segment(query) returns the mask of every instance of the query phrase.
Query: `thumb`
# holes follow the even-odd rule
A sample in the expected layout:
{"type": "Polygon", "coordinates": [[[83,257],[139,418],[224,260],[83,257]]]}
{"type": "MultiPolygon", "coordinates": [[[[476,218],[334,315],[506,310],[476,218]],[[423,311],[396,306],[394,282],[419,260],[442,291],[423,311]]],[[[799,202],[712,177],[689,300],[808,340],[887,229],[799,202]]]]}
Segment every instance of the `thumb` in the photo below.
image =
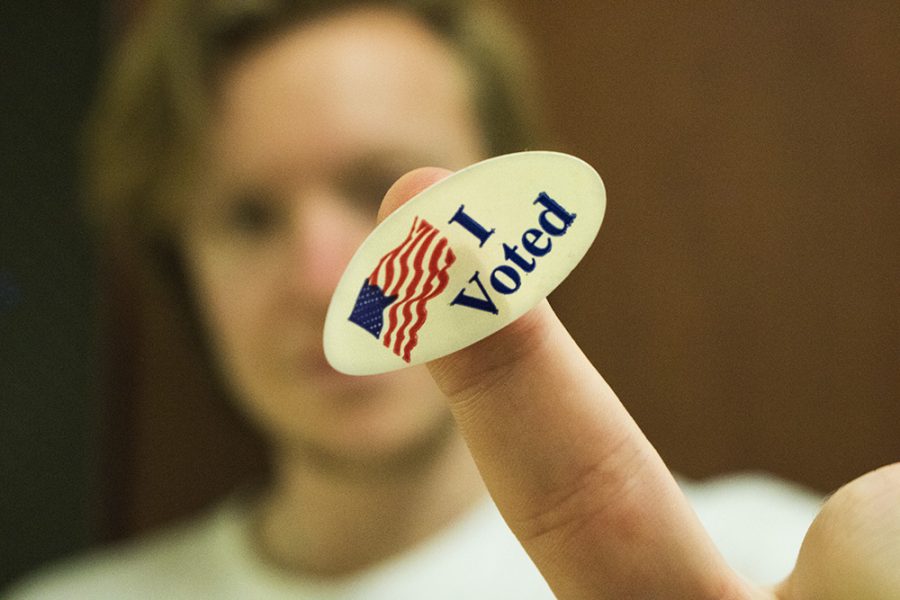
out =
{"type": "MultiPolygon", "coordinates": [[[[460,351],[429,363],[430,371],[448,399],[453,414],[498,508],[556,594],[566,598],[744,598],[749,594],[741,580],[729,570],[700,525],[665,465],[612,391],[572,339],[545,301],[500,331],[460,351]]],[[[381,210],[383,217],[417,192],[450,172],[431,168],[409,172],[389,190],[381,210]]]]}
{"type": "Polygon", "coordinates": [[[824,506],[808,532],[801,549],[796,568],[782,588],[780,596],[788,600],[895,600],[900,597],[900,462],[865,474],[838,490],[824,506]]]}

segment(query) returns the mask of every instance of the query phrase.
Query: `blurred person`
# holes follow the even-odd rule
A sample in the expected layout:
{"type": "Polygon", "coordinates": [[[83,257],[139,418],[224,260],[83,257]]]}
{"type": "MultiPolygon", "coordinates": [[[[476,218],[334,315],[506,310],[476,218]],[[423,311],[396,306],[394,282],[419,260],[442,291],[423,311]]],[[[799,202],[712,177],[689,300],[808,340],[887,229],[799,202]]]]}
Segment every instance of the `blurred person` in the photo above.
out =
{"type": "MultiPolygon", "coordinates": [[[[477,2],[273,2],[248,0],[167,1],[147,8],[116,55],[107,89],[96,108],[90,157],[95,215],[104,232],[133,241],[181,299],[208,351],[209,366],[230,399],[268,442],[272,474],[260,489],[227,499],[216,510],[168,531],[59,566],[22,584],[14,598],[551,598],[545,577],[562,597],[622,597],[624,588],[643,598],[664,578],[672,597],[703,597],[683,592],[703,588],[716,597],[747,597],[740,576],[730,574],[718,551],[736,571],[757,582],[772,583],[787,575],[820,501],[797,488],[765,478],[737,477],[707,484],[681,484],[715,544],[710,543],[659,460],[544,304],[502,333],[446,360],[374,377],[349,377],[333,371],[324,360],[320,334],[330,296],[351,255],[375,224],[379,202],[394,181],[385,204],[393,207],[448,172],[434,169],[407,171],[428,164],[455,170],[490,156],[534,145],[534,104],[519,43],[496,12],[477,2]],[[596,408],[609,423],[591,433],[615,441],[641,460],[614,465],[570,459],[569,452],[545,449],[578,423],[591,424],[596,408]],[[483,387],[527,423],[546,422],[546,442],[497,449],[490,426],[509,428],[515,441],[534,441],[508,421],[467,419],[464,405],[483,387]],[[509,349],[528,346],[540,334],[557,341],[571,366],[544,381],[529,356],[509,349]],[[580,485],[546,511],[534,490],[585,464],[580,485]],[[485,368],[506,354],[514,358],[496,368],[529,375],[498,390],[484,384],[485,368]],[[569,520],[566,511],[610,499],[609,518],[603,509],[569,520]],[[559,416],[534,399],[540,391],[549,399],[565,394],[559,416]],[[591,406],[586,419],[566,419],[566,409],[591,406]],[[595,569],[602,586],[594,589],[593,553],[611,550],[595,569]],[[601,523],[603,538],[581,543],[601,523]],[[508,527],[488,495],[482,475],[503,512],[508,527]],[[508,458],[525,447],[534,455],[508,458]],[[496,482],[503,471],[512,483],[496,482]]],[[[611,441],[574,450],[586,456],[611,441]]]]}

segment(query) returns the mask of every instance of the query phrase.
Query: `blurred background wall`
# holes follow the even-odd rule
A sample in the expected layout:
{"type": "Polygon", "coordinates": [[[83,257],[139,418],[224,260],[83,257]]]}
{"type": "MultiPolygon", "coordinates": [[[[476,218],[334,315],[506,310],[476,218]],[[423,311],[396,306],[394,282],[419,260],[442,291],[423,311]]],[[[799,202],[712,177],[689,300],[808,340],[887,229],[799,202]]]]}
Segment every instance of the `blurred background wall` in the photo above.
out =
{"type": "Polygon", "coordinates": [[[888,2],[630,2],[575,2],[556,12],[523,1],[515,3],[543,61],[549,111],[564,148],[594,163],[608,184],[608,216],[588,261],[554,297],[557,310],[672,468],[692,476],[705,476],[735,469],[764,469],[824,491],[878,465],[900,459],[900,61],[900,4],[888,2]]]}
{"type": "Polygon", "coordinates": [[[582,2],[567,15],[527,15],[535,39],[559,39],[546,73],[554,78],[547,88],[555,122],[568,149],[591,160],[606,178],[610,197],[609,217],[588,264],[558,296],[559,308],[577,336],[673,468],[697,477],[735,469],[766,469],[825,491],[875,466],[900,459],[900,109],[900,6],[895,3],[691,3],[687,6],[582,2]],[[563,36],[553,36],[566,22],[577,24],[563,36]]]}
{"type": "MultiPolygon", "coordinates": [[[[692,478],[738,470],[766,470],[825,492],[874,467],[900,459],[900,109],[900,5],[895,2],[821,3],[772,2],[757,6],[735,1],[680,3],[571,1],[561,5],[505,0],[532,41],[555,146],[592,162],[606,181],[609,201],[606,219],[589,257],[551,298],[571,332],[621,397],[672,469],[692,478]]],[[[2,322],[2,562],[8,574],[96,539],[120,537],[157,526],[202,506],[261,468],[259,447],[211,398],[188,342],[177,332],[161,299],[143,293],[126,257],[101,257],[103,351],[91,365],[90,263],[76,214],[70,143],[93,82],[99,10],[40,10],[30,3],[13,24],[14,80],[5,75],[3,117],[2,322]]]]}

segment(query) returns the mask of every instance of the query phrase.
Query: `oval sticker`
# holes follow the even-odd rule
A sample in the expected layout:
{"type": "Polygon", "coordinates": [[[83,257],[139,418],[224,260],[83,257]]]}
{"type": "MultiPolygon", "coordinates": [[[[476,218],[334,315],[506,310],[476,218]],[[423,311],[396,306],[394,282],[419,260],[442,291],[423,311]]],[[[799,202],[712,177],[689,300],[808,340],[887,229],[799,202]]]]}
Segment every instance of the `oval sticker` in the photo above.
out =
{"type": "Polygon", "coordinates": [[[563,281],[587,252],[599,229],[605,210],[605,189],[597,172],[583,160],[558,152],[531,151],[495,157],[467,167],[428,187],[390,215],[372,231],[352,258],[335,291],[326,316],[323,341],[326,358],[334,369],[350,375],[372,375],[419,364],[450,354],[492,334],[532,308],[563,281]]]}

